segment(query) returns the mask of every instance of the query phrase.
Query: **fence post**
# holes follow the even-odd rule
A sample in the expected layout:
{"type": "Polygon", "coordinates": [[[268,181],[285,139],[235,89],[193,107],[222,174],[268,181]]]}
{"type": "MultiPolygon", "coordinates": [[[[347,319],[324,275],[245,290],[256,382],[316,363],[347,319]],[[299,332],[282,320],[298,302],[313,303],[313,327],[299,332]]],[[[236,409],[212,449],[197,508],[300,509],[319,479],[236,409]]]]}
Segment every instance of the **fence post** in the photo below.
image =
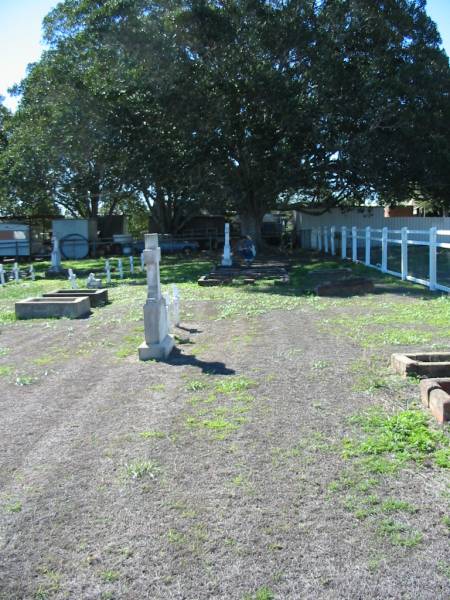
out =
{"type": "Polygon", "coordinates": [[[341,229],[341,256],[344,260],[347,256],[347,228],[348,227],[344,226],[341,229]]]}
{"type": "Polygon", "coordinates": [[[322,250],[322,226],[319,226],[318,231],[317,240],[318,238],[318,248],[317,248],[320,253],[322,250]]]}
{"type": "Polygon", "coordinates": [[[331,226],[330,231],[330,237],[331,249],[331,253],[334,257],[335,255],[335,226],[331,226]]]}
{"type": "Polygon", "coordinates": [[[365,230],[365,264],[366,266],[370,266],[371,254],[371,227],[367,226],[365,230]]]}
{"type": "Polygon", "coordinates": [[[436,290],[437,276],[437,227],[431,227],[429,234],[429,290],[436,290]]]}
{"type": "Polygon", "coordinates": [[[388,272],[387,271],[387,266],[388,252],[387,254],[388,246],[388,229],[389,228],[385,227],[382,230],[382,246],[381,267],[381,271],[384,273],[388,272]]]}
{"type": "Polygon", "coordinates": [[[401,276],[402,280],[406,280],[408,273],[408,228],[404,226],[401,230],[401,276]]]}
{"type": "Polygon", "coordinates": [[[329,247],[328,230],[328,226],[324,226],[324,250],[327,255],[329,251],[329,247]]]}
{"type": "Polygon", "coordinates": [[[357,227],[353,225],[352,230],[352,260],[353,262],[357,262],[357,227]]]}

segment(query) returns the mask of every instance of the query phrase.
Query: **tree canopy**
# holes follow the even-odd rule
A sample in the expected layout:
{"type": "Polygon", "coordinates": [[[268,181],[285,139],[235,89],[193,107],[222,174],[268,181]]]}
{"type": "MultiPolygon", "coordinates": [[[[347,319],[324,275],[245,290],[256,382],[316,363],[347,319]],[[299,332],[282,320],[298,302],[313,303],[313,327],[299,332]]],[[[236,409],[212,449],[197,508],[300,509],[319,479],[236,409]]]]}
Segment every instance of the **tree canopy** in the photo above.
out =
{"type": "Polygon", "coordinates": [[[103,0],[65,0],[48,15],[44,24],[49,49],[21,85],[22,100],[12,123],[7,147],[1,153],[0,172],[21,195],[32,194],[26,183],[38,185],[40,195],[76,214],[91,216],[102,210],[114,211],[127,197],[147,204],[163,230],[177,229],[199,207],[238,211],[247,230],[256,237],[263,214],[274,208],[331,206],[362,202],[370,196],[389,203],[427,194],[442,203],[450,202],[449,159],[449,65],[434,24],[426,14],[424,0],[279,0],[187,0],[103,0]]]}

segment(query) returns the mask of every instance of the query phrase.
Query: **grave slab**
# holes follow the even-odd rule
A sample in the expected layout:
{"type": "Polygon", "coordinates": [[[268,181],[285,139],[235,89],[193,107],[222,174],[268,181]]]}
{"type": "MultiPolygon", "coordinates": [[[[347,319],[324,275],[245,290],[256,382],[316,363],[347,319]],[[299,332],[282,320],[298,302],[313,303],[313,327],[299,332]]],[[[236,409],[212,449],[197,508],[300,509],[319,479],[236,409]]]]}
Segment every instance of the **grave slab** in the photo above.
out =
{"type": "Polygon", "coordinates": [[[91,308],[88,296],[74,297],[65,296],[63,297],[35,298],[29,298],[15,303],[15,313],[17,319],[48,318],[57,318],[61,317],[74,318],[79,318],[89,314],[91,308]]]}
{"type": "Polygon", "coordinates": [[[425,377],[429,378],[444,377],[450,376],[450,352],[432,352],[428,353],[416,353],[406,354],[396,353],[391,355],[391,367],[397,372],[403,376],[413,375],[425,377]]]}
{"type": "Polygon", "coordinates": [[[372,293],[374,290],[374,285],[372,280],[361,277],[351,277],[349,278],[325,282],[317,286],[315,290],[316,295],[321,296],[344,296],[358,294],[372,293]]]}
{"type": "Polygon", "coordinates": [[[95,307],[102,306],[108,303],[108,293],[107,289],[81,289],[73,290],[63,289],[61,290],[56,290],[49,292],[43,294],[43,297],[88,297],[90,302],[91,307],[95,307]]]}
{"type": "Polygon", "coordinates": [[[450,421],[450,378],[434,378],[432,379],[426,379],[421,381],[420,385],[421,399],[424,406],[427,407],[439,423],[442,423],[450,421]]]}

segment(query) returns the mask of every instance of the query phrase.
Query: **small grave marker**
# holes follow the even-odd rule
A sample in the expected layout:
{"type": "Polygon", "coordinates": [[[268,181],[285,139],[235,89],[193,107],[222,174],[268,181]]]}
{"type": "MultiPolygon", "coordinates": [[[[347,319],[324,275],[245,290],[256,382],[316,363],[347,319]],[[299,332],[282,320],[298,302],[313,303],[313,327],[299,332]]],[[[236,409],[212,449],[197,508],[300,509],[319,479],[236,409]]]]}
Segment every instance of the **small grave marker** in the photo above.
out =
{"type": "Polygon", "coordinates": [[[123,263],[121,258],[119,258],[118,261],[118,271],[120,279],[123,279],[124,275],[123,268],[123,263]]]}
{"type": "Polygon", "coordinates": [[[172,286],[172,320],[174,326],[178,327],[180,323],[180,295],[179,290],[174,283],[172,286]]]}
{"type": "Polygon", "coordinates": [[[172,333],[173,329],[173,325],[171,317],[171,313],[172,305],[169,293],[163,293],[162,296],[164,298],[166,309],[167,326],[169,334],[170,333],[172,333]]]}
{"type": "Polygon", "coordinates": [[[12,271],[12,272],[14,279],[17,282],[19,282],[20,278],[20,272],[17,261],[16,263],[15,261],[12,271]]]}
{"type": "Polygon", "coordinates": [[[3,264],[0,264],[0,286],[4,286],[5,284],[5,273],[4,269],[3,264]]]}
{"type": "Polygon", "coordinates": [[[70,282],[72,290],[73,289],[77,289],[78,287],[77,281],[76,280],[76,276],[73,271],[72,269],[68,269],[68,278],[70,282]]]}
{"type": "Polygon", "coordinates": [[[106,282],[108,285],[111,284],[111,277],[110,260],[108,259],[106,259],[105,264],[106,282]]]}
{"type": "Polygon", "coordinates": [[[102,284],[101,279],[95,277],[94,273],[90,273],[87,280],[86,281],[86,285],[88,289],[96,289],[101,288],[102,284]]]}
{"type": "Polygon", "coordinates": [[[131,256],[129,257],[130,267],[130,272],[133,276],[134,272],[134,260],[133,256],[131,256]]]}

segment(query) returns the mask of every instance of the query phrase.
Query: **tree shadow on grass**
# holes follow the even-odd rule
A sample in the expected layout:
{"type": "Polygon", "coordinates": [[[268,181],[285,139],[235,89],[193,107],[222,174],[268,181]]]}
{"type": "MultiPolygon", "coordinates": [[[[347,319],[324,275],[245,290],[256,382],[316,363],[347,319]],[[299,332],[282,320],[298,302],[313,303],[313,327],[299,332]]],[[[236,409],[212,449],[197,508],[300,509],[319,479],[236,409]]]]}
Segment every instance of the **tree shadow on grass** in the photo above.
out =
{"type": "Polygon", "coordinates": [[[226,367],[225,363],[214,361],[203,361],[192,355],[185,354],[177,348],[174,348],[166,361],[168,365],[177,366],[182,366],[187,365],[196,367],[202,370],[203,373],[211,375],[235,375],[235,370],[226,367]]]}

